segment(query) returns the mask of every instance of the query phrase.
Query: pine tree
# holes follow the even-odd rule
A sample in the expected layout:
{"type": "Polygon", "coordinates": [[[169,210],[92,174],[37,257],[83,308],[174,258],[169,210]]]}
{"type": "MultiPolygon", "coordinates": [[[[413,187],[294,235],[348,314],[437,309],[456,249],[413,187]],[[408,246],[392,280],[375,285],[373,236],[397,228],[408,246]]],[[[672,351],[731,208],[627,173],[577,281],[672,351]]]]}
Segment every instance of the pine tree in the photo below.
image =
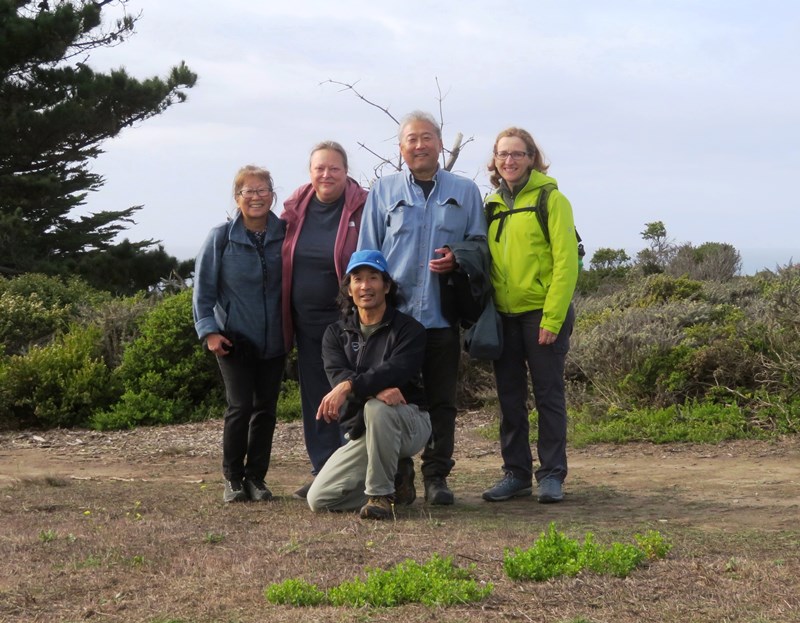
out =
{"type": "MultiPolygon", "coordinates": [[[[90,171],[88,164],[102,152],[101,144],[125,128],[159,114],[187,97],[181,89],[192,88],[197,78],[184,63],[172,68],[167,78],[134,79],[122,68],[105,73],[94,71],[87,63],[93,50],[122,43],[132,34],[137,18],[126,14],[109,26],[102,23],[101,14],[111,1],[68,0],[32,2],[16,0],[0,0],[0,273],[12,274],[35,271],[48,273],[85,272],[98,264],[96,256],[114,247],[113,239],[132,222],[132,216],[141,206],[74,217],[73,210],[84,204],[87,194],[101,188],[104,178],[90,171]]],[[[156,243],[151,240],[128,244],[142,251],[156,243]]],[[[113,2],[125,11],[124,0],[113,2]]]]}

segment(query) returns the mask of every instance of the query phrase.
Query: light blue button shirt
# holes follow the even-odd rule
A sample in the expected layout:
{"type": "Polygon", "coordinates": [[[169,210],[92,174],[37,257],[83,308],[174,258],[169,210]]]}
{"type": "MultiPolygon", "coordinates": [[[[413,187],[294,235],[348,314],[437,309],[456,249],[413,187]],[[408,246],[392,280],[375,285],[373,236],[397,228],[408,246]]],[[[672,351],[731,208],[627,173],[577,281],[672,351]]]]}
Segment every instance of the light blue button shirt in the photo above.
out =
{"type": "Polygon", "coordinates": [[[388,262],[389,272],[398,284],[400,299],[399,309],[415,318],[428,329],[449,327],[442,313],[439,275],[430,271],[428,265],[436,249],[477,236],[486,236],[486,224],[479,189],[473,181],[441,169],[434,176],[435,185],[427,200],[410,173],[404,172],[381,178],[373,184],[364,207],[358,244],[358,249],[376,249],[382,251],[388,262]]]}

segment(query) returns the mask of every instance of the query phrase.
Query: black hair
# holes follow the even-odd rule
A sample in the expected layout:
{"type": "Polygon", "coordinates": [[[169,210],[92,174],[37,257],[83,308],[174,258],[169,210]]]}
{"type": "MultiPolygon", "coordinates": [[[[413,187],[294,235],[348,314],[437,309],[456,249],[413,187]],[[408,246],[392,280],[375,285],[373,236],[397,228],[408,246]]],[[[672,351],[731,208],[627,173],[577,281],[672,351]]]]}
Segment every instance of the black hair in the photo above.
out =
{"type": "MultiPolygon", "coordinates": [[[[352,273],[350,272],[345,275],[341,282],[336,302],[340,309],[343,317],[347,317],[357,308],[352,298],[349,293],[349,289],[352,273]]],[[[386,271],[376,271],[381,275],[384,284],[389,284],[389,289],[386,295],[386,302],[388,306],[396,307],[399,299],[398,294],[398,284],[386,271]]]]}

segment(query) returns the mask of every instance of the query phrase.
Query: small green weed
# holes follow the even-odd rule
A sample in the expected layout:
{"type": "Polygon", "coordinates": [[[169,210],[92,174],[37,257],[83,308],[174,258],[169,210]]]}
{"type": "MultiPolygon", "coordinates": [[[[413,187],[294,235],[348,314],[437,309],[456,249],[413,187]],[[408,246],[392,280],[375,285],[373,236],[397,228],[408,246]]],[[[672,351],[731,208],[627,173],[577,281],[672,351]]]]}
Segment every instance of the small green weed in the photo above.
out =
{"type": "Polygon", "coordinates": [[[49,543],[57,539],[58,535],[56,531],[51,529],[47,529],[49,530],[44,530],[40,531],[39,536],[39,540],[44,543],[49,543]]]}
{"type": "Polygon", "coordinates": [[[504,570],[510,578],[517,580],[527,580],[542,581],[563,575],[574,576],[584,569],[600,574],[607,574],[622,578],[626,577],[646,559],[663,558],[671,547],[657,531],[650,531],[644,535],[636,535],[637,546],[615,543],[606,548],[597,544],[592,533],[586,533],[583,545],[556,529],[555,524],[551,522],[546,532],[542,532],[532,547],[525,550],[519,547],[512,550],[506,550],[504,556],[504,570]]]}
{"type": "Polygon", "coordinates": [[[222,542],[225,538],[224,534],[215,533],[211,532],[207,532],[203,538],[203,542],[209,544],[217,544],[222,542]]]}
{"type": "Polygon", "coordinates": [[[652,560],[665,558],[672,548],[672,544],[668,543],[663,536],[657,531],[653,530],[649,530],[644,534],[635,534],[634,538],[638,546],[644,553],[647,559],[652,560]]]}
{"type": "Polygon", "coordinates": [[[344,582],[325,593],[316,586],[302,580],[292,579],[268,587],[265,591],[265,596],[271,603],[297,605],[317,605],[327,603],[332,605],[390,607],[408,603],[420,603],[430,606],[443,606],[481,600],[491,594],[494,585],[488,584],[482,587],[470,576],[474,565],[467,569],[454,567],[451,557],[443,558],[435,555],[424,565],[410,559],[400,563],[390,570],[368,569],[365,580],[358,579],[344,582]]]}

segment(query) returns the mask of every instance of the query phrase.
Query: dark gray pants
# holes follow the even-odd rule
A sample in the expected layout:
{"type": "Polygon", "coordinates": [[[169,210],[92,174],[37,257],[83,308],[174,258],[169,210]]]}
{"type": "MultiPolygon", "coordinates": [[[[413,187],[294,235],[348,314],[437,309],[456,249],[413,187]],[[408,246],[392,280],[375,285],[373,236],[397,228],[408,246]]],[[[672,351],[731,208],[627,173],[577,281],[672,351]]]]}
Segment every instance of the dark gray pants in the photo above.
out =
{"type": "Polygon", "coordinates": [[[245,358],[233,354],[216,358],[224,380],[227,406],[224,417],[223,442],[223,475],[228,480],[238,480],[244,478],[259,480],[264,478],[268,470],[276,420],[277,402],[284,370],[285,356],[266,359],[245,358]]]}
{"type": "Polygon", "coordinates": [[[442,328],[426,330],[426,349],[422,372],[424,387],[432,429],[431,440],[422,453],[422,474],[425,479],[448,476],[454,464],[453,458],[456,412],[456,395],[460,354],[460,341],[458,328],[442,328]]]}
{"type": "Polygon", "coordinates": [[[532,479],[532,455],[529,440],[529,425],[527,404],[528,392],[528,370],[531,376],[538,419],[537,453],[540,465],[535,474],[537,482],[546,477],[554,477],[563,482],[567,474],[566,440],[567,432],[567,419],[564,374],[564,366],[574,322],[574,309],[570,306],[566,319],[554,344],[545,346],[538,345],[538,334],[543,310],[537,310],[513,316],[501,314],[503,329],[503,354],[494,364],[495,377],[501,412],[500,437],[504,471],[513,473],[516,477],[527,481],[532,479]]]}

